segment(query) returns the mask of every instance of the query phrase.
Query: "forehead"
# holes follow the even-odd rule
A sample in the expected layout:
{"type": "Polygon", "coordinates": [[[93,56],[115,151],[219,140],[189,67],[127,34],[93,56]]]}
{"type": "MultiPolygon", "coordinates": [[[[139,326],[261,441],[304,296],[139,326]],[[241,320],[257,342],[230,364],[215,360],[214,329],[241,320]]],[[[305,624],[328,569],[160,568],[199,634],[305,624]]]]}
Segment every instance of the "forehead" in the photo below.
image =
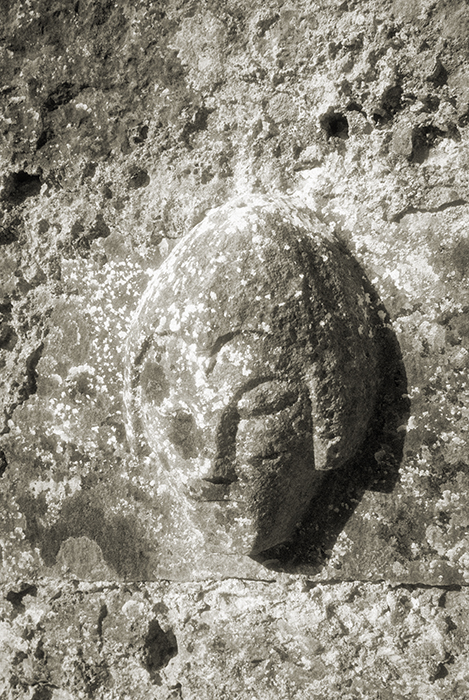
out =
{"type": "Polygon", "coordinates": [[[149,386],[153,387],[149,399],[158,402],[154,386],[162,399],[162,386],[167,387],[164,396],[168,398],[175,395],[188,398],[200,394],[205,394],[207,399],[223,396],[231,399],[257,383],[270,380],[281,376],[288,376],[291,381],[296,381],[299,377],[298,367],[307,370],[307,358],[303,349],[294,351],[274,335],[243,332],[227,338],[213,351],[209,352],[200,348],[188,338],[175,334],[159,336],[154,339],[142,363],[141,381],[144,387],[149,386]]]}
{"type": "Polygon", "coordinates": [[[155,334],[180,333],[202,348],[209,349],[215,347],[220,338],[238,332],[277,333],[292,323],[297,327],[307,327],[311,321],[309,312],[312,275],[311,257],[314,253],[310,234],[295,221],[290,220],[284,211],[275,215],[264,207],[232,207],[225,217],[219,212],[191,232],[187,238],[183,239],[157,273],[149,286],[139,311],[139,326],[155,334]]]}

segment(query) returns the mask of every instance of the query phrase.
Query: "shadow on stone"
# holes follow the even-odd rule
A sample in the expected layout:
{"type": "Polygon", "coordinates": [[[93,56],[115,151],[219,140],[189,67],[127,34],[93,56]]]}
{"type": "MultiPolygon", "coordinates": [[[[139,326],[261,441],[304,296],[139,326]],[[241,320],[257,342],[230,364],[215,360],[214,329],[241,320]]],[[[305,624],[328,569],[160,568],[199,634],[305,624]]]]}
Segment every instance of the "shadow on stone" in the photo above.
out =
{"type": "Polygon", "coordinates": [[[295,534],[289,541],[276,546],[252,558],[273,570],[295,573],[304,566],[310,574],[319,573],[330,557],[333,546],[367,490],[388,493],[392,492],[399,478],[399,470],[403,455],[403,449],[406,432],[405,426],[410,414],[410,401],[407,394],[407,377],[398,340],[390,325],[388,314],[368,280],[364,280],[365,291],[372,299],[377,314],[379,361],[381,372],[381,383],[378,391],[375,409],[364,442],[353,458],[341,468],[327,472],[317,494],[313,499],[295,534]]]}
{"type": "Polygon", "coordinates": [[[41,188],[41,179],[40,175],[30,174],[25,171],[21,171],[8,174],[10,175],[5,179],[3,199],[17,205],[22,204],[26,199],[39,195],[41,188]]]}
{"type": "Polygon", "coordinates": [[[155,684],[160,685],[161,679],[158,672],[166,666],[172,658],[176,656],[178,652],[178,647],[176,638],[171,629],[166,632],[161,628],[157,620],[155,619],[149,621],[148,632],[145,638],[144,651],[144,658],[145,666],[155,684]]]}
{"type": "Polygon", "coordinates": [[[149,577],[147,555],[150,546],[142,535],[135,517],[119,514],[106,517],[103,509],[96,504],[91,493],[84,491],[76,494],[64,503],[58,522],[41,535],[41,554],[47,566],[55,566],[61,545],[68,539],[87,537],[101,548],[106,564],[113,567],[119,576],[127,580],[145,580],[149,577]]]}
{"type": "Polygon", "coordinates": [[[35,597],[37,594],[37,589],[36,585],[23,583],[20,591],[15,591],[13,590],[9,591],[5,597],[7,601],[9,601],[18,612],[24,612],[25,607],[22,601],[25,596],[28,595],[35,597]]]}

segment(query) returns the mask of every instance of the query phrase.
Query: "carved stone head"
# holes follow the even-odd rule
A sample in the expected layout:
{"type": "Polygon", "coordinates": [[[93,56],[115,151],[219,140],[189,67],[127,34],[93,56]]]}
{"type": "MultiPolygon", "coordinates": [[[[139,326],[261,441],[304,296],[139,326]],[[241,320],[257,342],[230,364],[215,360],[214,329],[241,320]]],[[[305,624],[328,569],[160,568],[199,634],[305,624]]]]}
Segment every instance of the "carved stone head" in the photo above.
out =
{"type": "Polygon", "coordinates": [[[135,314],[128,340],[125,393],[130,438],[137,455],[150,454],[156,478],[172,496],[174,537],[183,537],[186,527],[197,529],[208,546],[236,553],[255,555],[287,539],[304,514],[326,471],[345,465],[362,443],[374,408],[378,379],[373,317],[359,268],[330,231],[303,204],[284,198],[250,197],[237,199],[213,211],[178,244],[153,277],[135,314]]]}

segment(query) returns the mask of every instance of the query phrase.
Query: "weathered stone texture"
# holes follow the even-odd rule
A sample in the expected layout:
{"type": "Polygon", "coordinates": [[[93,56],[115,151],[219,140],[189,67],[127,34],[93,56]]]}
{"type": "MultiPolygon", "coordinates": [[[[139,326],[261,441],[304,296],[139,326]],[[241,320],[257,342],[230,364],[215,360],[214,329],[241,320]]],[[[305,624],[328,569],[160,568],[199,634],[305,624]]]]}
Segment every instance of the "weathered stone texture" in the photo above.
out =
{"type": "MultiPolygon", "coordinates": [[[[465,700],[469,696],[466,593],[469,574],[467,421],[469,416],[468,171],[469,156],[468,9],[464,0],[392,0],[271,2],[164,2],[11,0],[2,4],[0,36],[1,85],[0,178],[0,446],[2,593],[0,691],[7,699],[64,700],[79,698],[170,698],[398,700],[465,700]],[[383,304],[380,362],[385,380],[369,439],[344,477],[341,469],[325,472],[320,492],[294,541],[274,547],[270,561],[237,567],[240,580],[212,581],[218,560],[206,563],[193,582],[194,567],[180,572],[180,581],[144,583],[156,569],[155,498],[163,499],[150,463],[130,457],[122,400],[125,339],[137,305],[152,276],[175,247],[211,210],[241,195],[298,198],[350,250],[383,304]],[[73,582],[85,578],[108,581],[102,585],[73,582]]],[[[147,368],[148,386],[158,383],[158,369],[147,368]]],[[[183,415],[174,435],[187,433],[183,415]]]]}
{"type": "Polygon", "coordinates": [[[210,584],[204,583],[131,585],[125,588],[69,583],[57,594],[55,584],[44,582],[39,591],[27,589],[10,595],[5,603],[1,666],[12,675],[0,679],[0,688],[5,697],[92,698],[132,697],[161,699],[236,698],[247,700],[254,698],[346,698],[367,697],[435,699],[451,697],[463,700],[467,697],[467,592],[456,587],[444,589],[351,582],[332,586],[302,579],[288,582],[253,582],[230,580],[210,584]]]}

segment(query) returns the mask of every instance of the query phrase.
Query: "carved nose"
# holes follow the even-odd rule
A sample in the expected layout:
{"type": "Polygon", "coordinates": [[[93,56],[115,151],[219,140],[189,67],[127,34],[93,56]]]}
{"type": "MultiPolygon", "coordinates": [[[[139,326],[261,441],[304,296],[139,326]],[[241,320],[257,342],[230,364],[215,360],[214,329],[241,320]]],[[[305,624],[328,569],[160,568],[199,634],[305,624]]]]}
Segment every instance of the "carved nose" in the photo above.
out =
{"type": "Polygon", "coordinates": [[[205,481],[215,484],[230,484],[237,480],[237,476],[232,465],[221,460],[216,460],[210,469],[202,478],[205,481]]]}
{"type": "Polygon", "coordinates": [[[202,478],[205,481],[215,484],[230,484],[238,480],[235,469],[236,453],[236,436],[239,419],[239,414],[235,406],[228,406],[224,411],[217,427],[215,439],[215,453],[212,458],[211,465],[208,471],[202,478]]]}

